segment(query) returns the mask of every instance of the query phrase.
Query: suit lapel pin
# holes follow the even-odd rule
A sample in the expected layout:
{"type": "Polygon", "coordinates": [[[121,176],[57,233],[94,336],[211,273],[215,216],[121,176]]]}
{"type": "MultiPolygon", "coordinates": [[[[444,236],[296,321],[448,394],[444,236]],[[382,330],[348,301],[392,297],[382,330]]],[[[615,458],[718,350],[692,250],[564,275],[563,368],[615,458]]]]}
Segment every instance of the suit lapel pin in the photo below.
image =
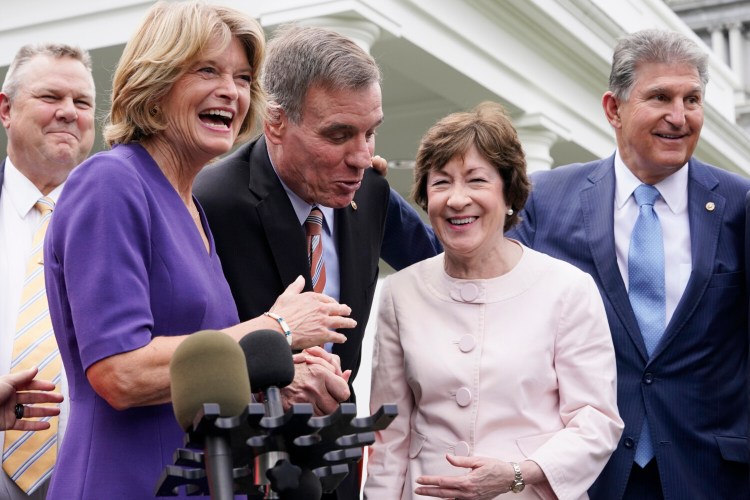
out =
{"type": "Polygon", "coordinates": [[[356,211],[358,208],[358,207],[355,201],[352,200],[350,204],[352,208],[352,209],[356,211]]]}
{"type": "Polygon", "coordinates": [[[715,203],[713,202],[707,202],[705,206],[706,210],[710,212],[714,211],[715,207],[715,203]]]}

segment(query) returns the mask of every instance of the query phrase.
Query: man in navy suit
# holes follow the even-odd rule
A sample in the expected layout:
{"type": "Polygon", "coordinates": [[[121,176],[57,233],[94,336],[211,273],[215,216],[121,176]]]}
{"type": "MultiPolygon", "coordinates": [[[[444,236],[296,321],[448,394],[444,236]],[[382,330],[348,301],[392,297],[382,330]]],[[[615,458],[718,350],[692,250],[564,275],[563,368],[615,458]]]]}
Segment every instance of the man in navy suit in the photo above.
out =
{"type": "Polygon", "coordinates": [[[612,157],[584,164],[572,164],[533,176],[534,188],[515,236],[525,244],[576,265],[593,276],[604,300],[617,357],[619,410],[626,426],[618,446],[590,493],[591,499],[748,499],[748,399],[747,384],[748,332],[748,293],[745,277],[745,196],[750,187],[750,180],[701,162],[692,156],[702,127],[704,95],[708,78],[706,56],[688,37],[670,32],[647,30],[622,37],[615,49],[608,90],[603,97],[604,114],[615,131],[617,149],[612,157]],[[647,347],[640,324],[644,316],[631,300],[635,293],[633,266],[646,258],[629,245],[641,210],[632,195],[643,183],[659,191],[652,207],[660,223],[663,245],[662,270],[651,279],[663,282],[661,307],[653,307],[664,319],[655,342],[647,347]]]}

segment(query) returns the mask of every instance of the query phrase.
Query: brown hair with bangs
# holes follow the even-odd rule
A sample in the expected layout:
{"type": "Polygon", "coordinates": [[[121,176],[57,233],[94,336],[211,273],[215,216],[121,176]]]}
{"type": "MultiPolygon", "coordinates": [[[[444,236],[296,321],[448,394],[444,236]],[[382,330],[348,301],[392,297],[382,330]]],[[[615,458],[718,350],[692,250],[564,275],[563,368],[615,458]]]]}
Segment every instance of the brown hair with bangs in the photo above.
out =
{"type": "Polygon", "coordinates": [[[526,165],[524,152],[516,131],[503,107],[497,103],[487,101],[481,103],[469,112],[459,112],[448,115],[432,126],[422,138],[416,159],[415,178],[412,194],[415,201],[423,210],[427,210],[427,180],[429,172],[441,170],[454,157],[463,157],[473,145],[482,157],[490,163],[498,172],[503,182],[503,195],[507,204],[514,210],[513,214],[506,217],[504,231],[508,230],[520,221],[519,213],[524,206],[531,189],[531,185],[526,174],[526,165]]]}

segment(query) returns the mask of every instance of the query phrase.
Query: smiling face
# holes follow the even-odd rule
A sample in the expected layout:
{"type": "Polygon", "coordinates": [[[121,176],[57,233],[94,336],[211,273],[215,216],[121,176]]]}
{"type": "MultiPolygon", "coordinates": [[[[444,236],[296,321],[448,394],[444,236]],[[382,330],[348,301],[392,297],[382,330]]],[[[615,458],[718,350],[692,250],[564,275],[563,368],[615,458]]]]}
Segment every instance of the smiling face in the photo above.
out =
{"type": "Polygon", "coordinates": [[[627,167],[643,182],[654,184],[670,175],[683,166],[693,154],[698,141],[703,122],[703,92],[699,75],[695,67],[684,64],[643,63],[637,66],[636,79],[627,101],[616,99],[610,91],[604,95],[603,104],[609,122],[615,129],[619,151],[627,167]]]}
{"type": "Polygon", "coordinates": [[[86,158],[92,148],[94,139],[94,112],[95,92],[92,76],[83,63],[70,57],[55,57],[38,54],[20,69],[20,88],[11,102],[6,94],[0,94],[0,117],[8,135],[8,154],[16,167],[34,182],[44,192],[37,179],[49,179],[53,187],[60,184],[72,169],[86,158]]]}
{"type": "Polygon", "coordinates": [[[444,247],[447,256],[464,260],[488,257],[497,252],[503,240],[503,229],[508,208],[503,193],[503,182],[496,168],[492,165],[472,146],[463,157],[457,156],[451,159],[442,169],[429,172],[426,185],[427,201],[427,212],[433,228],[444,247]]]}
{"type": "Polygon", "coordinates": [[[382,121],[381,94],[379,83],[375,82],[360,90],[329,90],[317,85],[309,89],[305,98],[300,123],[294,123],[282,112],[280,118],[272,123],[266,123],[265,132],[274,163],[282,179],[293,191],[307,202],[340,209],[350,204],[361,184],[365,169],[371,166],[371,160],[375,145],[375,131],[382,121]]]}
{"type": "Polygon", "coordinates": [[[250,106],[250,88],[252,73],[244,47],[238,38],[233,37],[231,43],[223,49],[215,42],[210,44],[203,57],[191,65],[187,71],[177,80],[160,104],[161,111],[166,118],[166,129],[155,138],[160,144],[165,144],[181,158],[186,158],[200,167],[217,156],[225,153],[231,149],[250,106]]]}

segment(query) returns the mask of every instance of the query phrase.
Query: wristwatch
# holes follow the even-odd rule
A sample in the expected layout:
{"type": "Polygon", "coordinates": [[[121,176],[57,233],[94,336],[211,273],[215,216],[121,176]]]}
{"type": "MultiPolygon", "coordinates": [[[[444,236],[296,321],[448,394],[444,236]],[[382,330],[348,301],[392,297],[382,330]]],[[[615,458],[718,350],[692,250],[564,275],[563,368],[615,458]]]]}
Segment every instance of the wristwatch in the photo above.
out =
{"type": "Polygon", "coordinates": [[[513,467],[515,476],[514,477],[514,481],[510,487],[510,491],[514,493],[519,493],[523,491],[525,487],[525,485],[519,464],[515,462],[510,462],[510,465],[513,467]]]}

